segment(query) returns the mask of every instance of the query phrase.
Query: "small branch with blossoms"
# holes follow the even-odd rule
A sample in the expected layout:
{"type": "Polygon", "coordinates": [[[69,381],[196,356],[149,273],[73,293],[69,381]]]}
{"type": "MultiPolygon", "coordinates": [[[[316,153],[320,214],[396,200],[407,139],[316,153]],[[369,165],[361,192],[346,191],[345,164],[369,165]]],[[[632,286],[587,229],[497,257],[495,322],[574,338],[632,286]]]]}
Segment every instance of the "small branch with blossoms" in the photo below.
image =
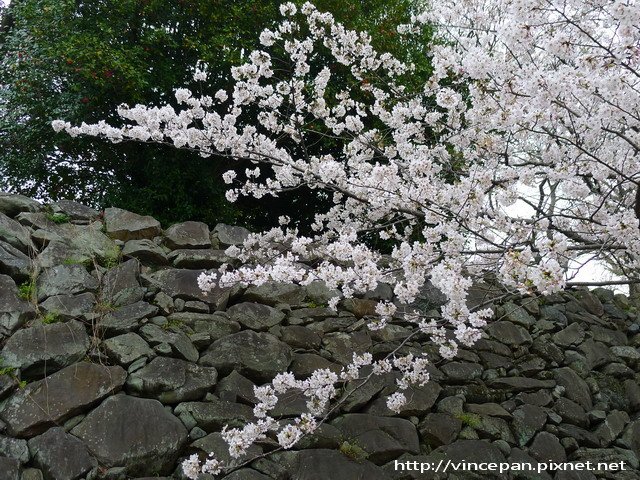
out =
{"type": "Polygon", "coordinates": [[[228,474],[274,452],[289,449],[307,436],[311,435],[360,389],[370,382],[373,377],[389,373],[396,368],[403,374],[396,382],[399,390],[387,397],[387,408],[399,414],[407,400],[403,391],[413,386],[421,386],[429,382],[429,375],[426,369],[428,362],[425,357],[414,358],[412,354],[400,357],[395,356],[418,332],[414,332],[406,337],[394,350],[380,360],[374,361],[372,355],[368,353],[360,355],[354,354],[353,361],[338,374],[326,369],[318,369],[307,379],[303,381],[298,380],[289,372],[277,375],[270,385],[254,386],[254,393],[258,401],[253,411],[258,421],[246,424],[242,429],[223,427],[222,437],[229,445],[229,455],[236,460],[245,456],[252,445],[267,438],[269,432],[273,432],[279,446],[267,452],[230,465],[215,459],[213,452],[202,462],[196,453],[183,461],[182,467],[185,474],[190,480],[196,480],[200,474],[228,474]],[[292,391],[298,391],[308,398],[307,407],[309,411],[292,420],[288,419],[284,426],[268,414],[278,403],[280,396],[292,391]],[[340,392],[336,387],[337,382],[358,382],[353,388],[349,389],[330,407],[330,403],[340,392]],[[371,367],[371,372],[363,378],[359,377],[363,367],[371,367]]]}

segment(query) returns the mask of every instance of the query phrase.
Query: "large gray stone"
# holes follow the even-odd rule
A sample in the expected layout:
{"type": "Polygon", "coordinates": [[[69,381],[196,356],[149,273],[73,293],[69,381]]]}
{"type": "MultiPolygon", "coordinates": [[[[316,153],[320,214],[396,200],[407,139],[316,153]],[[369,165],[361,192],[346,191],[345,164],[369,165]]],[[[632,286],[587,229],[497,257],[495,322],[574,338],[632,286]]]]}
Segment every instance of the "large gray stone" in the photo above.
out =
{"type": "Polygon", "coordinates": [[[20,480],[20,476],[21,468],[19,461],[13,458],[4,457],[0,457],[0,480],[20,480]]]}
{"type": "Polygon", "coordinates": [[[0,335],[9,335],[22,326],[28,320],[35,316],[35,309],[32,304],[18,297],[19,291],[13,279],[6,275],[0,275],[0,335]]]}
{"type": "Polygon", "coordinates": [[[271,477],[267,476],[256,471],[248,468],[244,468],[233,472],[229,475],[225,476],[225,480],[271,480],[271,477]]]}
{"type": "Polygon", "coordinates": [[[599,425],[595,432],[596,436],[599,437],[603,446],[607,446],[613,442],[623,431],[630,420],[629,416],[625,411],[614,410],[608,414],[604,422],[599,425]]]}
{"type": "Polygon", "coordinates": [[[538,433],[534,439],[529,449],[530,455],[540,462],[544,462],[548,463],[549,461],[560,462],[566,461],[567,456],[565,451],[557,437],[550,433],[542,431],[538,433]]]}
{"type": "Polygon", "coordinates": [[[92,262],[97,261],[104,265],[110,266],[119,260],[120,250],[118,246],[107,236],[102,231],[102,222],[95,222],[86,226],[82,226],[69,223],[57,226],[56,233],[62,237],[64,242],[71,246],[75,251],[74,255],[86,256],[90,258],[92,262]]]}
{"type": "Polygon", "coordinates": [[[516,347],[525,344],[531,344],[532,340],[531,336],[524,328],[509,321],[499,321],[490,323],[486,328],[487,332],[495,339],[508,346],[516,347]]]}
{"type": "Polygon", "coordinates": [[[321,356],[313,353],[293,353],[291,363],[289,369],[295,376],[296,378],[305,379],[317,369],[327,369],[335,373],[339,373],[342,367],[339,364],[332,362],[321,356]]]}
{"type": "Polygon", "coordinates": [[[345,439],[363,449],[368,454],[367,458],[374,463],[381,465],[396,458],[405,453],[414,454],[419,453],[419,439],[415,425],[405,419],[375,416],[366,414],[348,414],[337,418],[331,422],[342,434],[345,439]]]}
{"type": "Polygon", "coordinates": [[[226,310],[231,320],[239,323],[248,329],[259,331],[265,331],[274,326],[279,324],[284,320],[285,316],[281,311],[269,306],[258,303],[245,302],[234,305],[226,310]]]}
{"type": "Polygon", "coordinates": [[[176,297],[186,300],[200,300],[212,306],[217,310],[222,310],[226,307],[229,297],[230,288],[224,288],[216,287],[209,292],[205,293],[199,288],[197,279],[206,270],[174,269],[166,269],[151,273],[143,276],[143,282],[160,289],[168,295],[175,298],[176,297]]]}
{"type": "Polygon", "coordinates": [[[163,343],[171,348],[172,355],[191,362],[196,362],[199,357],[199,353],[187,335],[181,331],[175,331],[165,330],[153,324],[147,324],[139,330],[140,335],[150,344],[155,347],[163,343]]]}
{"type": "Polygon", "coordinates": [[[465,408],[468,412],[483,416],[488,416],[501,418],[507,420],[512,420],[512,415],[499,404],[487,402],[482,404],[474,404],[468,403],[465,408]]]}
{"type": "Polygon", "coordinates": [[[179,324],[183,324],[191,328],[197,333],[207,334],[212,342],[213,341],[228,335],[239,332],[241,329],[240,324],[227,318],[220,314],[209,314],[189,312],[177,312],[169,315],[167,319],[170,323],[179,324]]]}
{"type": "Polygon", "coordinates": [[[118,260],[120,253],[119,247],[108,237],[102,231],[102,222],[96,222],[86,225],[79,225],[71,223],[57,224],[51,221],[43,214],[21,214],[20,221],[39,229],[33,234],[34,242],[48,247],[38,256],[37,261],[40,268],[49,268],[56,265],[74,262],[90,266],[95,262],[105,265],[110,265],[118,260]]]}
{"type": "Polygon", "coordinates": [[[258,403],[254,393],[255,384],[245,377],[241,375],[236,371],[232,371],[229,375],[220,380],[215,387],[215,393],[221,400],[249,404],[258,403]]]}
{"type": "Polygon", "coordinates": [[[0,457],[8,457],[16,459],[22,464],[25,464],[29,462],[30,457],[28,445],[26,440],[13,438],[4,436],[0,436],[0,457]]]}
{"type": "MultiPolygon", "coordinates": [[[[439,447],[425,457],[418,457],[421,461],[425,461],[435,465],[439,464],[441,459],[445,465],[450,460],[452,464],[489,463],[494,463],[498,464],[506,460],[504,454],[493,444],[487,441],[471,439],[473,440],[458,440],[451,444],[439,447]]],[[[466,471],[461,478],[465,480],[469,479],[504,478],[504,475],[497,472],[481,471],[483,472],[471,471],[466,471]]],[[[405,457],[406,460],[412,460],[414,457],[405,457]]],[[[440,478],[447,478],[448,473],[440,478]]],[[[420,476],[408,478],[425,478],[420,476]]]]}
{"type": "Polygon", "coordinates": [[[281,328],[281,340],[294,348],[309,350],[319,349],[321,345],[321,337],[317,333],[306,327],[297,325],[293,325],[281,328]]]}
{"type": "Polygon", "coordinates": [[[83,324],[77,321],[73,320],[65,323],[43,324],[21,330],[15,333],[10,337],[2,350],[4,365],[20,369],[24,378],[35,377],[41,378],[82,359],[89,349],[90,341],[83,324]]]}
{"type": "Polygon", "coordinates": [[[169,259],[176,268],[197,269],[214,269],[219,267],[223,264],[234,264],[239,262],[235,259],[227,255],[224,250],[199,249],[182,249],[175,250],[168,255],[169,259]]]}
{"type": "Polygon", "coordinates": [[[600,447],[600,440],[592,432],[570,424],[563,423],[558,425],[558,435],[561,439],[567,437],[576,441],[578,445],[597,448],[600,447]]]}
{"type": "Polygon", "coordinates": [[[187,402],[179,404],[175,410],[175,415],[182,416],[188,413],[195,421],[197,426],[208,432],[213,432],[217,431],[228,424],[229,428],[236,427],[242,428],[248,422],[255,420],[253,413],[253,409],[249,406],[238,403],[223,400],[211,399],[210,401],[204,402],[187,402]]]}
{"type": "Polygon", "coordinates": [[[112,361],[126,367],[135,361],[143,357],[149,358],[156,356],[144,339],[135,333],[131,332],[111,338],[101,342],[107,355],[112,361]]]}
{"type": "Polygon", "coordinates": [[[620,439],[620,444],[626,448],[635,452],[639,459],[640,457],[640,419],[638,419],[633,421],[628,424],[620,439]]]}
{"type": "Polygon", "coordinates": [[[23,226],[17,221],[0,212],[0,240],[6,242],[27,255],[35,251],[34,246],[30,238],[30,233],[28,228],[23,226]]]}
{"type": "Polygon", "coordinates": [[[41,204],[35,200],[19,194],[13,194],[6,192],[0,192],[0,212],[10,217],[15,217],[21,212],[37,212],[43,209],[41,204]]]}
{"type": "Polygon", "coordinates": [[[109,270],[102,279],[102,286],[100,296],[102,302],[116,307],[131,304],[142,300],[145,292],[145,290],[140,284],[138,279],[140,271],[140,265],[137,259],[130,259],[109,270]]]}
{"type": "Polygon", "coordinates": [[[390,478],[381,468],[366,460],[355,460],[348,457],[336,450],[320,449],[311,449],[296,452],[293,463],[288,469],[295,480],[324,480],[328,479],[337,480],[390,480],[390,478]]]}
{"type": "Polygon", "coordinates": [[[601,342],[597,342],[591,339],[588,339],[579,346],[579,350],[583,353],[586,360],[587,373],[591,370],[596,369],[602,366],[618,361],[618,360],[611,352],[609,347],[605,344],[601,342]]]}
{"type": "Polygon", "coordinates": [[[67,320],[78,319],[92,312],[96,304],[96,299],[93,293],[87,292],[77,295],[57,295],[49,297],[39,305],[40,310],[45,314],[49,313],[54,314],[61,320],[67,320]]]}
{"type": "Polygon", "coordinates": [[[122,255],[126,257],[135,258],[139,260],[146,265],[166,265],[168,262],[167,256],[161,247],[149,239],[142,239],[138,240],[131,240],[126,243],[122,251],[122,255]]]}
{"type": "Polygon", "coordinates": [[[0,274],[10,275],[19,282],[25,281],[30,277],[32,266],[32,261],[28,256],[8,243],[0,241],[0,274]]]}
{"type": "MultiPolygon", "coordinates": [[[[469,427],[475,429],[480,438],[487,438],[496,441],[504,441],[511,445],[516,442],[512,432],[508,423],[501,418],[486,416],[487,417],[473,418],[469,423],[470,423],[469,427]]],[[[461,438],[469,438],[462,436],[461,434],[461,438]]]]}
{"type": "Polygon", "coordinates": [[[83,362],[75,364],[55,373],[43,380],[30,383],[10,397],[0,410],[0,418],[6,423],[9,434],[16,437],[30,437],[43,432],[51,426],[57,425],[83,411],[120,388],[125,383],[126,373],[120,366],[108,367],[83,362]]]}
{"type": "Polygon", "coordinates": [[[575,322],[568,326],[568,327],[553,335],[553,341],[562,347],[567,347],[571,345],[576,345],[580,343],[584,340],[585,336],[584,330],[580,324],[575,322]]]}
{"type": "Polygon", "coordinates": [[[71,433],[81,439],[100,463],[108,467],[123,466],[129,475],[148,475],[167,474],[173,469],[174,463],[187,439],[187,432],[183,424],[166,410],[158,400],[138,398],[122,394],[110,397],[89,413],[81,423],[72,429],[71,433]]]}
{"type": "Polygon", "coordinates": [[[497,378],[488,382],[490,386],[499,389],[517,392],[535,391],[541,389],[550,389],[556,387],[556,382],[553,380],[541,380],[524,377],[507,377],[503,378],[497,378]]]}
{"type": "Polygon", "coordinates": [[[97,466],[97,461],[89,453],[86,446],[76,437],[67,433],[60,427],[55,427],[50,429],[45,433],[29,440],[29,448],[34,459],[34,464],[43,471],[46,480],[75,480],[81,478],[93,468],[97,466]]]}
{"type": "Polygon", "coordinates": [[[109,313],[99,320],[98,327],[105,332],[107,336],[122,334],[130,332],[138,328],[142,319],[154,316],[158,312],[158,307],[142,301],[123,306],[118,308],[114,311],[109,313]]]}
{"type": "Polygon", "coordinates": [[[481,365],[476,363],[460,362],[453,361],[444,364],[441,369],[446,376],[447,381],[455,383],[467,383],[467,382],[478,378],[482,375],[483,369],[481,365]]]}
{"type": "Polygon", "coordinates": [[[589,388],[583,379],[579,377],[577,373],[568,367],[565,367],[554,370],[554,376],[558,384],[565,388],[565,396],[578,404],[587,411],[591,410],[593,406],[589,388]]]}
{"type": "Polygon", "coordinates": [[[161,234],[160,222],[149,216],[143,216],[118,208],[107,208],[104,212],[104,220],[107,234],[112,238],[126,241],[135,239],[152,238],[161,234]]]}
{"type": "Polygon", "coordinates": [[[256,333],[248,330],[227,336],[213,342],[200,360],[201,364],[216,367],[221,375],[226,375],[235,370],[252,380],[262,383],[271,381],[276,374],[286,371],[291,361],[291,348],[286,344],[280,341],[273,335],[266,333],[256,333]]]}
{"type": "Polygon", "coordinates": [[[540,407],[534,405],[524,404],[513,412],[513,423],[512,427],[515,439],[519,446],[525,446],[535,435],[539,431],[543,428],[547,420],[547,412],[540,407]]]}
{"type": "Polygon", "coordinates": [[[164,357],[157,357],[144,367],[130,375],[127,380],[127,386],[130,392],[143,396],[153,397],[165,404],[170,404],[201,399],[205,394],[213,389],[217,380],[217,372],[215,368],[201,366],[179,359],[164,357]]]}
{"type": "Polygon", "coordinates": [[[507,461],[513,465],[516,464],[525,466],[526,470],[522,470],[517,472],[513,472],[513,478],[519,480],[552,480],[553,477],[547,471],[543,470],[545,466],[541,466],[539,461],[520,448],[512,448],[507,461]],[[537,469],[541,471],[538,473],[537,469]]]}
{"type": "Polygon", "coordinates": [[[42,301],[51,296],[77,294],[87,292],[93,292],[97,291],[99,284],[98,280],[87,273],[86,269],[82,266],[78,265],[59,265],[46,270],[38,277],[36,284],[36,292],[38,301],[42,301]]]}
{"type": "Polygon", "coordinates": [[[323,336],[322,343],[325,350],[330,353],[333,360],[342,365],[346,365],[352,362],[354,352],[360,355],[371,350],[372,342],[368,331],[357,331],[352,333],[341,332],[329,333],[323,336]]]}
{"type": "Polygon", "coordinates": [[[11,372],[0,375],[0,400],[3,400],[11,394],[14,389],[18,386],[18,381],[13,372],[11,372]]]}
{"type": "Polygon", "coordinates": [[[560,397],[553,406],[553,410],[561,417],[563,421],[580,427],[586,428],[590,425],[584,408],[572,400],[564,397],[560,397]]]}
{"type": "MultiPolygon", "coordinates": [[[[407,396],[407,401],[398,414],[387,408],[387,401],[388,395],[382,395],[374,400],[367,409],[366,412],[372,414],[388,416],[393,416],[398,415],[403,417],[416,416],[422,417],[427,413],[431,411],[439,396],[443,388],[434,381],[430,381],[422,386],[412,386],[407,396]]],[[[389,386],[385,390],[389,390],[389,386]]]]}
{"type": "Polygon", "coordinates": [[[71,200],[63,199],[49,205],[54,213],[66,215],[71,220],[91,221],[97,218],[101,213],[94,209],[71,200]]]}
{"type": "Polygon", "coordinates": [[[243,295],[243,300],[250,302],[262,303],[273,306],[279,303],[285,303],[291,305],[299,305],[304,302],[306,295],[305,289],[299,285],[287,283],[266,282],[261,285],[249,287],[243,295]]]}
{"type": "Polygon", "coordinates": [[[226,224],[219,223],[214,228],[214,232],[222,246],[241,245],[250,233],[246,228],[242,227],[226,225],[226,224]]]}
{"type": "Polygon", "coordinates": [[[170,227],[164,232],[166,245],[173,250],[178,249],[190,249],[209,248],[211,245],[209,227],[202,222],[188,221],[181,223],[175,224],[170,227]]]}
{"type": "MultiPolygon", "coordinates": [[[[198,439],[189,445],[189,452],[200,454],[201,458],[208,456],[211,452],[215,452],[215,457],[227,466],[237,464],[238,460],[233,458],[229,453],[229,446],[222,437],[220,432],[215,432],[198,439]]],[[[263,453],[263,449],[259,446],[253,443],[247,450],[245,458],[251,458],[256,457],[263,453]]],[[[224,480],[228,480],[235,477],[238,480],[260,479],[263,477],[254,477],[251,473],[246,477],[241,476],[239,477],[232,474],[228,476],[224,476],[224,480]]],[[[244,472],[248,469],[242,469],[237,472],[244,472]]],[[[266,477],[266,480],[271,480],[271,477],[266,477]]],[[[250,470],[259,475],[255,470],[250,470]]]]}
{"type": "Polygon", "coordinates": [[[511,302],[508,302],[501,307],[501,308],[505,319],[515,324],[522,326],[526,328],[530,328],[535,322],[535,318],[530,315],[524,308],[511,302]]]}
{"type": "Polygon", "coordinates": [[[422,441],[434,448],[452,443],[457,438],[462,426],[462,422],[457,418],[447,413],[431,413],[426,416],[424,420],[419,426],[419,430],[422,441]]]}

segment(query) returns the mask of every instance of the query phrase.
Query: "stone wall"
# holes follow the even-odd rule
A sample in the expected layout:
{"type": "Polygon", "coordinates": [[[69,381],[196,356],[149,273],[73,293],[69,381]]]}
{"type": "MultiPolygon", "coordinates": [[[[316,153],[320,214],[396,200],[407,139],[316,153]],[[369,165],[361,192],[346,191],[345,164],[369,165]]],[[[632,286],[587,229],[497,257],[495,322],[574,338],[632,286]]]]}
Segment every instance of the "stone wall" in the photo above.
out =
{"type": "MultiPolygon", "coordinates": [[[[376,298],[392,299],[391,289],[383,286],[363,298],[343,302],[338,315],[325,307],[332,293],[318,283],[308,287],[268,284],[260,287],[219,289],[205,295],[196,286],[199,272],[236,260],[224,254],[226,246],[242,243],[246,229],[186,221],[163,231],[156,220],[112,207],[101,212],[66,200],[45,206],[22,196],[0,195],[0,459],[0,479],[61,480],[163,476],[182,478],[177,464],[189,454],[226,451],[218,432],[224,424],[239,426],[252,418],[253,386],[268,381],[275,373],[288,369],[301,378],[320,366],[337,370],[350,360],[352,350],[382,356],[394,349],[408,330],[400,325],[383,332],[370,332],[365,324],[376,298]]],[[[381,377],[354,392],[355,383],[345,385],[342,392],[352,392],[341,410],[311,438],[304,440],[297,450],[275,453],[225,477],[234,480],[286,479],[299,480],[523,478],[527,479],[586,480],[595,478],[640,479],[640,339],[637,307],[624,296],[602,290],[570,291],[547,297],[509,298],[499,305],[484,338],[471,350],[462,351],[455,361],[432,366],[430,384],[413,390],[405,410],[395,416],[385,407],[385,398],[394,391],[394,375],[381,377]],[[420,473],[394,468],[396,461],[441,461],[541,462],[625,462],[623,472],[481,473],[420,473]]],[[[303,399],[293,396],[280,403],[275,414],[285,419],[303,411],[303,399]]],[[[251,451],[257,453],[272,451],[275,442],[266,440],[251,451]]],[[[408,343],[402,352],[421,351],[419,343],[408,343]]],[[[428,295],[423,303],[437,304],[437,295],[428,295]]]]}

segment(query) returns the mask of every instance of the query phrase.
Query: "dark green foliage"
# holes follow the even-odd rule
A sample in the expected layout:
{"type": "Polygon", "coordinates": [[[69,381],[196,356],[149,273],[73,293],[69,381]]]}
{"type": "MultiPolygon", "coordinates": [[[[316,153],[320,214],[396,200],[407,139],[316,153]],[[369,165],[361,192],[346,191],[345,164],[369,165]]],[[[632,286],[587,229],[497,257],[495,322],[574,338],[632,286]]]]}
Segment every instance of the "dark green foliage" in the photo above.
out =
{"type": "MultiPolygon", "coordinates": [[[[193,85],[192,76],[198,59],[208,63],[211,81],[204,93],[212,94],[220,88],[231,88],[230,67],[243,61],[248,52],[258,47],[259,32],[279,20],[279,1],[141,0],[15,0],[1,12],[0,49],[0,176],[7,184],[0,187],[50,201],[69,197],[98,208],[113,205],[157,217],[165,225],[187,219],[242,224],[258,229],[274,224],[279,214],[307,220],[326,200],[311,192],[293,192],[269,202],[245,200],[233,205],[225,201],[221,174],[236,164],[222,158],[206,158],[168,146],[131,143],[114,144],[94,138],[74,138],[53,132],[49,122],[59,117],[76,124],[104,120],[115,125],[120,125],[115,109],[120,104],[159,104],[173,101],[173,89],[184,86],[199,91],[204,87],[193,85]]],[[[421,73],[429,68],[420,44],[401,44],[395,31],[396,24],[408,21],[413,3],[407,0],[352,2],[316,1],[318,9],[330,11],[349,27],[371,32],[376,47],[417,62],[421,73]]]]}

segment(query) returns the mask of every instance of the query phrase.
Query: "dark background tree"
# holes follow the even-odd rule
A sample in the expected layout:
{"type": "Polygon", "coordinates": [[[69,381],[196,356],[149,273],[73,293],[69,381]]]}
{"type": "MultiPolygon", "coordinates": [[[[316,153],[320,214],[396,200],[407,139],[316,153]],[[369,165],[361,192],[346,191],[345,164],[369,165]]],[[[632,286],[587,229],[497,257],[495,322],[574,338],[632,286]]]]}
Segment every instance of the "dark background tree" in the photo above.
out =
{"type": "MultiPolygon", "coordinates": [[[[71,198],[99,207],[113,205],[154,216],[166,224],[187,219],[243,224],[257,230],[274,224],[280,214],[310,219],[323,199],[314,192],[289,193],[263,204],[246,199],[232,205],[225,201],[221,173],[236,165],[221,158],[201,158],[196,154],[158,145],[131,143],[113,144],[95,139],[71,137],[53,132],[49,123],[57,117],[75,123],[103,120],[118,125],[115,109],[120,104],[158,104],[173,101],[173,89],[184,86],[200,91],[191,79],[198,59],[207,63],[210,79],[203,93],[212,94],[231,85],[230,67],[243,61],[249,51],[259,48],[258,33],[279,19],[279,1],[147,0],[14,0],[8,7],[0,8],[0,168],[1,188],[48,200],[71,198]]],[[[337,0],[317,0],[317,8],[331,12],[349,28],[370,31],[376,48],[416,62],[424,72],[429,67],[419,45],[404,45],[396,33],[396,24],[407,22],[415,4],[412,0],[375,0],[345,3],[337,0]]]]}

